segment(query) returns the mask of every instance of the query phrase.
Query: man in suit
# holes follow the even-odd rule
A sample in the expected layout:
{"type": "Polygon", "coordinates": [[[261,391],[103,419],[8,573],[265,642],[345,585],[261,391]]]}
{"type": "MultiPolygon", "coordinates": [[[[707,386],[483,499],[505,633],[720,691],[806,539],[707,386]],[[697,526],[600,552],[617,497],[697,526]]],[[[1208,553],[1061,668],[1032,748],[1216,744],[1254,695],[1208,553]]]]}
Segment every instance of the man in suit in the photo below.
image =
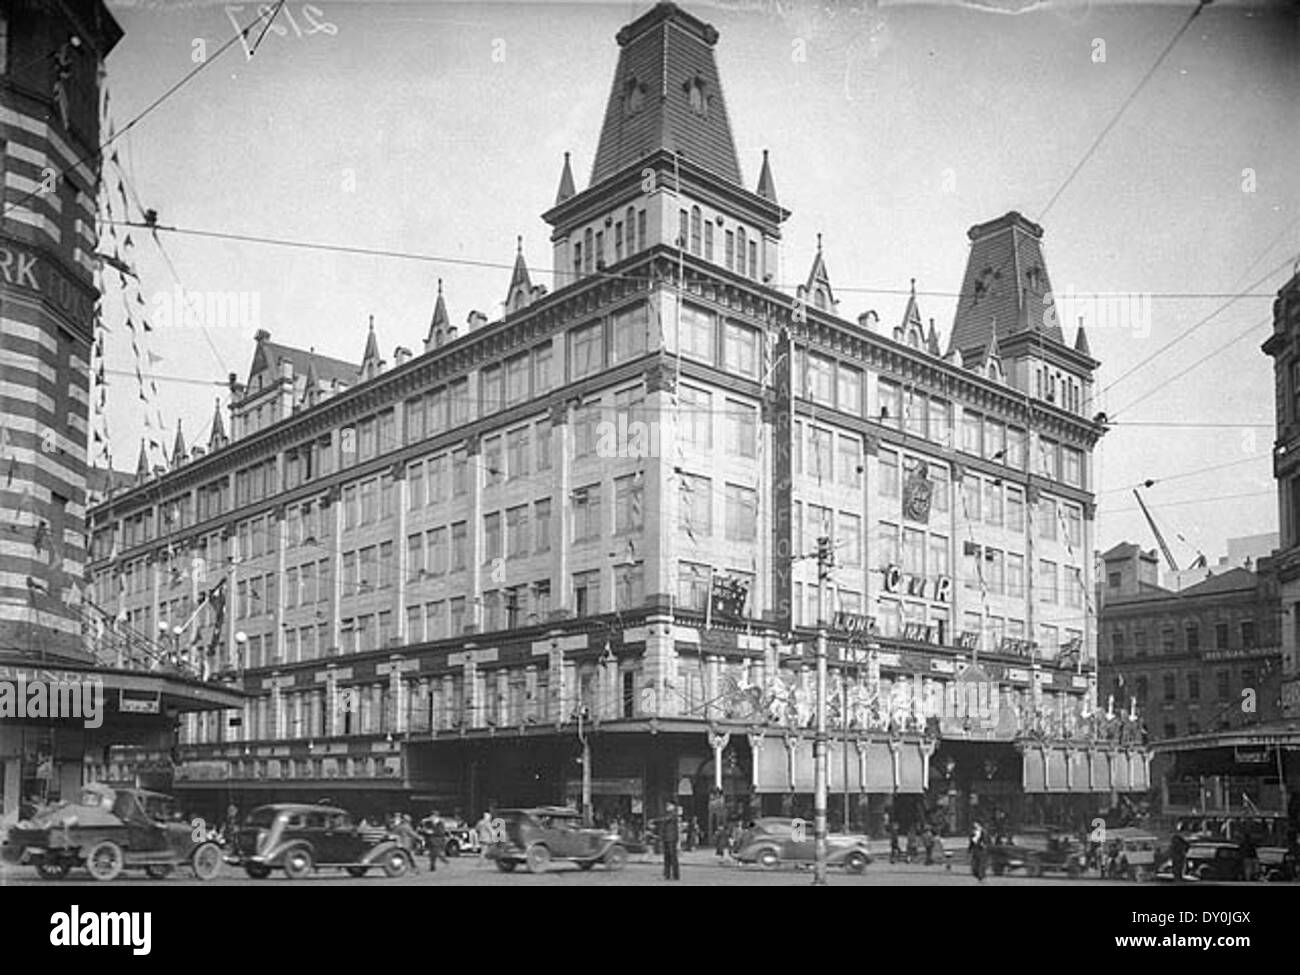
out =
{"type": "Polygon", "coordinates": [[[662,823],[661,836],[663,851],[664,880],[680,880],[679,844],[681,832],[678,807],[673,803],[668,802],[662,823]]]}

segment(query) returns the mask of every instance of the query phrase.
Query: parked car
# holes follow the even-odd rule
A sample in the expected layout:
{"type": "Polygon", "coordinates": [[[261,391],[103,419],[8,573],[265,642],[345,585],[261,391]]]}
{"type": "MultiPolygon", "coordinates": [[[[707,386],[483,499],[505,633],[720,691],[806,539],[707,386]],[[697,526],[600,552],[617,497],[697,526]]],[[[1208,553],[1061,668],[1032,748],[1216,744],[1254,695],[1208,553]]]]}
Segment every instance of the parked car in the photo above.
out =
{"type": "Polygon", "coordinates": [[[1160,841],[1157,837],[1140,829],[1130,828],[1118,828],[1106,832],[1102,853],[1103,872],[1116,878],[1138,881],[1149,879],[1155,875],[1159,854],[1160,841]]]}
{"type": "MultiPolygon", "coordinates": [[[[438,818],[443,825],[446,838],[444,852],[447,857],[455,857],[463,853],[478,854],[480,847],[477,830],[458,818],[442,816],[438,818]]],[[[424,818],[419,825],[419,832],[426,842],[431,833],[435,818],[431,816],[424,818]]]]}
{"type": "Polygon", "coordinates": [[[598,863],[604,864],[608,870],[621,870],[626,864],[627,852],[618,835],[603,829],[584,828],[580,824],[581,816],[575,809],[564,807],[535,807],[501,810],[498,815],[504,826],[505,839],[488,845],[487,854],[502,872],[510,872],[523,863],[531,873],[545,872],[553,862],[571,862],[583,870],[589,870],[598,863]]]}
{"type": "Polygon", "coordinates": [[[1241,849],[1236,843],[1224,841],[1200,841],[1192,843],[1188,851],[1185,872],[1201,880],[1222,880],[1231,881],[1244,879],[1243,858],[1241,849]]]}
{"type": "Polygon", "coordinates": [[[228,862],[241,867],[253,879],[265,879],[276,869],[282,869],[290,879],[302,879],[320,868],[341,868],[357,878],[374,869],[382,869],[388,877],[401,877],[415,867],[411,855],[388,833],[373,834],[360,828],[347,811],[331,806],[295,804],[276,804],[256,808],[248,816],[243,827],[235,834],[234,853],[226,858],[228,862]]]}
{"type": "Polygon", "coordinates": [[[1045,839],[1045,848],[1037,848],[1015,843],[997,843],[988,848],[988,867],[996,876],[1019,870],[1023,871],[1027,876],[1037,877],[1050,872],[1061,872],[1072,878],[1082,875],[1087,870],[1087,853],[1082,844],[1065,835],[1053,835],[1045,839]]]}
{"type": "MultiPolygon", "coordinates": [[[[817,854],[815,836],[810,824],[797,823],[788,818],[767,817],[756,820],[746,831],[733,853],[740,863],[756,863],[766,869],[772,869],[782,864],[812,864],[817,854]]],[[[866,837],[840,834],[832,834],[827,837],[827,865],[842,867],[848,872],[862,873],[871,861],[866,837]]]]}
{"type": "Polygon", "coordinates": [[[12,828],[0,855],[7,863],[32,865],[43,879],[62,879],[75,867],[84,866],[96,881],[112,881],[125,870],[141,869],[152,879],[163,879],[180,867],[187,867],[201,880],[211,880],[221,870],[222,850],[207,838],[206,829],[184,820],[175,801],[166,795],[138,789],[116,789],[93,783],[83,789],[78,803],[55,806],[12,828]]]}

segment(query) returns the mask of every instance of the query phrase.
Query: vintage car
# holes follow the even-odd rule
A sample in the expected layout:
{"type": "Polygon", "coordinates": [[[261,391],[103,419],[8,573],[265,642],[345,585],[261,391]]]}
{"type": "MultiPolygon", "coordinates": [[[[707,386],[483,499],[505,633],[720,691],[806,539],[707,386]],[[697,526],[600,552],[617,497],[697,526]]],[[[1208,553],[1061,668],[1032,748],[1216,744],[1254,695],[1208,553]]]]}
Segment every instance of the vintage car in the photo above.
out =
{"type": "Polygon", "coordinates": [[[185,822],[173,798],[141,789],[116,789],[95,783],[84,787],[78,803],[55,806],[10,829],[0,857],[11,864],[31,864],[44,879],[63,879],[74,867],[85,866],[95,881],[112,881],[125,870],[143,869],[151,879],[164,879],[178,867],[189,867],[198,879],[209,880],[219,873],[223,857],[220,848],[209,840],[202,824],[185,822]]]}
{"type": "Polygon", "coordinates": [[[1279,846],[1259,846],[1256,853],[1259,863],[1257,874],[1259,879],[1276,882],[1295,880],[1299,872],[1296,855],[1285,847],[1279,846]]]}
{"type": "Polygon", "coordinates": [[[1236,881],[1244,879],[1243,858],[1241,848],[1235,842],[1219,841],[1196,841],[1191,844],[1187,852],[1185,873],[1201,880],[1217,880],[1236,881]]]}
{"type": "Polygon", "coordinates": [[[363,831],[346,811],[328,805],[275,804],[255,808],[235,835],[233,852],[225,861],[240,867],[253,879],[265,879],[273,870],[282,869],[290,879],[303,879],[319,868],[341,868],[357,878],[372,870],[381,868],[388,877],[402,877],[415,866],[412,854],[401,846],[391,834],[363,831]]]}
{"type": "MultiPolygon", "coordinates": [[[[477,830],[466,824],[463,820],[452,817],[438,816],[443,826],[445,835],[444,853],[448,857],[456,857],[463,853],[478,854],[480,849],[477,830]]],[[[434,817],[430,816],[424,818],[419,825],[419,832],[426,842],[431,835],[434,817]]]]}
{"type": "Polygon", "coordinates": [[[1155,876],[1157,864],[1160,859],[1159,849],[1160,841],[1156,836],[1140,829],[1124,827],[1106,831],[1101,853],[1103,874],[1114,879],[1141,881],[1155,876]]]}
{"type": "Polygon", "coordinates": [[[1047,839],[1045,848],[1040,849],[1011,843],[998,843],[988,847],[988,867],[996,876],[1022,869],[1027,876],[1037,877],[1050,872],[1061,872],[1072,878],[1080,876],[1086,871],[1087,855],[1082,845],[1066,836],[1054,836],[1047,839]]]}
{"type": "MultiPolygon", "coordinates": [[[[773,869],[782,864],[804,865],[814,863],[816,854],[815,834],[811,823],[779,817],[765,817],[755,821],[741,837],[733,853],[739,863],[755,863],[766,869],[773,869]]],[[[827,836],[827,865],[843,867],[848,872],[861,873],[871,861],[866,837],[849,835],[833,834],[827,836]]]]}
{"type": "Polygon", "coordinates": [[[618,835],[606,830],[581,827],[581,816],[576,810],[566,807],[533,807],[535,808],[501,810],[498,814],[503,826],[505,838],[489,845],[485,854],[504,872],[510,872],[523,863],[531,873],[544,872],[555,861],[575,863],[580,870],[589,870],[598,863],[604,864],[608,870],[621,870],[626,864],[627,852],[618,835]]]}

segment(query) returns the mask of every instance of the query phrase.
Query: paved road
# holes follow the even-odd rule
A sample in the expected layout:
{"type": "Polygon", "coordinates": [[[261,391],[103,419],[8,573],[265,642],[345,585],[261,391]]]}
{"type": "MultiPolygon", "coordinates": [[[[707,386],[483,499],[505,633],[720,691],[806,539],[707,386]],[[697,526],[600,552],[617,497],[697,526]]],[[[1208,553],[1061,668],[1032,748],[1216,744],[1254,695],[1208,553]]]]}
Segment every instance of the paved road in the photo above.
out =
{"type": "MultiPolygon", "coordinates": [[[[166,881],[152,881],[135,872],[109,885],[181,887],[186,886],[282,886],[291,885],[366,887],[377,886],[415,887],[432,886],[508,886],[529,887],[665,885],[660,861],[634,860],[622,871],[610,872],[599,865],[586,873],[568,865],[555,865],[545,874],[533,875],[520,871],[507,875],[473,858],[455,859],[431,874],[423,862],[417,873],[398,879],[388,879],[381,874],[355,879],[339,871],[329,871],[303,881],[291,882],[278,873],[268,880],[254,881],[228,865],[216,880],[203,884],[183,872],[166,881]]],[[[895,864],[877,860],[862,875],[854,875],[832,869],[828,875],[830,886],[1004,886],[1108,886],[1135,887],[1132,883],[1091,879],[991,877],[982,885],[972,877],[964,863],[955,863],[950,871],[938,866],[895,864]]],[[[809,886],[812,882],[812,870],[791,868],[771,870],[717,863],[711,854],[684,854],[681,886],[809,886]]],[[[0,886],[13,886],[93,883],[83,871],[76,871],[65,881],[41,881],[31,868],[0,868],[0,886]]]]}

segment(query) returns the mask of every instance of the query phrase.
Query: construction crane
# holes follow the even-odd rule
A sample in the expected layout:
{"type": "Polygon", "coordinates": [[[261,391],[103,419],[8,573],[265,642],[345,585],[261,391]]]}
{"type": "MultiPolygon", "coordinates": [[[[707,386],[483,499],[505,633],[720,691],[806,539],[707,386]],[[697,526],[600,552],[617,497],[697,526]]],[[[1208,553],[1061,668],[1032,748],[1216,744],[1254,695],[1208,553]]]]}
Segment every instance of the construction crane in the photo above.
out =
{"type": "Polygon", "coordinates": [[[1133,492],[1144,515],[1158,543],[1164,557],[1173,572],[1179,572],[1179,568],[1168,545],[1153,518],[1138,490],[1134,487],[1133,492]]]}

